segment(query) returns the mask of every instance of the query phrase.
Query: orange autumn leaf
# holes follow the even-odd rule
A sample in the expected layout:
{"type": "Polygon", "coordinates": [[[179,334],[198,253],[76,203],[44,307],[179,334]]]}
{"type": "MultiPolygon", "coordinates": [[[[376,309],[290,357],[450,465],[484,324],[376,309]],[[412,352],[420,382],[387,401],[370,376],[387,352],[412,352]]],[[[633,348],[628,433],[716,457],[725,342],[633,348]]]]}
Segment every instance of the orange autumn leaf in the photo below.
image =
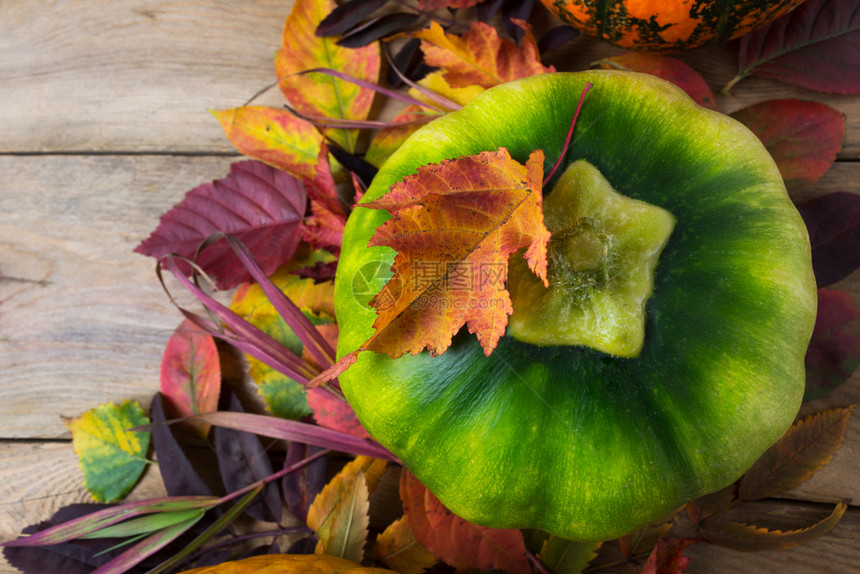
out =
{"type": "Polygon", "coordinates": [[[215,110],[211,112],[221,124],[230,142],[243,154],[259,160],[301,179],[306,177],[313,178],[316,174],[316,169],[320,147],[323,140],[322,136],[312,124],[285,110],[260,106],[246,106],[225,110],[215,110]]]}
{"type": "MultiPolygon", "coordinates": [[[[371,107],[374,94],[373,90],[321,73],[298,75],[302,72],[317,68],[329,68],[367,82],[376,83],[378,79],[381,59],[378,41],[355,50],[339,46],[335,43],[340,37],[317,37],[315,32],[319,24],[337,5],[331,0],[297,0],[283,30],[282,48],[275,54],[275,68],[281,89],[290,104],[300,113],[310,118],[327,118],[357,120],[366,119],[371,107]]],[[[336,130],[327,132],[331,138],[349,151],[355,151],[356,130],[336,130]]]]}
{"type": "Polygon", "coordinates": [[[462,37],[446,33],[438,23],[434,22],[427,28],[417,32],[414,36],[422,40],[421,45],[428,65],[442,68],[445,72],[444,78],[452,88],[459,88],[476,85],[486,88],[520,78],[555,71],[554,67],[541,64],[536,42],[529,25],[525,21],[513,19],[525,32],[521,45],[500,37],[494,27],[479,21],[473,21],[468,32],[462,37]]]}

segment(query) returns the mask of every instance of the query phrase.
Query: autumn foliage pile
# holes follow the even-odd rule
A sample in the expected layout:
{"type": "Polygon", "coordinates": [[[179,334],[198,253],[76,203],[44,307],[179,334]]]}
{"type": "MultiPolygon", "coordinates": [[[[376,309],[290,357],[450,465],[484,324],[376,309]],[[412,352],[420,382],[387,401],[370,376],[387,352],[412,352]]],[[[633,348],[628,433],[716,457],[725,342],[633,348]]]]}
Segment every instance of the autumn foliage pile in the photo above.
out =
{"type": "MultiPolygon", "coordinates": [[[[439,260],[463,265],[476,260],[502,264],[504,282],[508,258],[521,250],[533,272],[546,282],[546,231],[542,215],[543,153],[539,150],[522,166],[501,149],[426,167],[365,208],[386,210],[393,215],[372,240],[399,252],[392,269],[377,270],[388,282],[367,287],[378,315],[374,333],[358,351],[336,362],[337,323],[332,288],[346,218],[387,157],[419,127],[468,103],[483,90],[510,80],[557,71],[541,61],[542,54],[577,35],[563,25],[537,37],[530,23],[531,2],[421,0],[409,9],[381,1],[298,0],[287,20],[273,75],[286,101],[282,108],[247,105],[212,112],[232,144],[248,158],[233,164],[228,176],[192,189],[135,251],[159,259],[162,282],[193,292],[213,314],[205,317],[182,308],[185,318],[166,345],[161,371],[161,388],[147,414],[135,403],[102,405],[69,422],[89,492],[104,505],[67,507],[3,548],[9,562],[26,572],[61,571],[163,572],[224,562],[247,550],[249,541],[264,539],[250,553],[325,553],[407,574],[438,568],[568,573],[626,567],[645,573],[685,571],[689,546],[706,542],[743,551],[789,548],[827,533],[848,508],[839,500],[822,519],[785,530],[770,530],[727,519],[734,507],[791,490],[828,462],[839,446],[853,407],[830,409],[799,421],[737,484],[691,503],[663,522],[610,542],[574,542],[541,533],[494,529],[472,524],[450,512],[362,428],[335,381],[361,351],[442,354],[464,325],[489,355],[505,331],[511,304],[475,309],[453,306],[445,313],[424,313],[415,305],[414,259],[439,260]],[[248,370],[267,414],[249,414],[221,371],[225,351],[218,338],[246,353],[248,370]],[[129,492],[152,458],[152,449],[169,497],[116,505],[129,492]],[[397,490],[404,513],[379,519],[370,506],[397,490]],[[389,122],[374,117],[374,103],[384,97],[399,110],[389,122]],[[467,221],[469,230],[449,237],[440,221],[467,221]],[[206,277],[220,290],[233,290],[226,306],[207,289],[206,277]],[[457,173],[467,171],[486,185],[458,186],[457,173]],[[260,526],[251,532],[236,527],[242,515],[260,526]]],[[[860,266],[860,200],[848,192],[822,196],[797,206],[810,231],[820,311],[806,360],[808,401],[843,384],[860,363],[860,308],[850,295],[830,287],[860,266]]],[[[822,52],[857,40],[857,27],[841,9],[858,1],[808,0],[799,10],[740,40],[739,71],[729,88],[750,74],[838,93],[860,93],[860,79],[840,67],[825,66],[826,81],[818,73],[822,52]],[[804,29],[802,37],[784,31],[804,29]]],[[[757,134],[773,156],[791,194],[808,189],[828,170],[841,148],[846,118],[828,105],[797,100],[769,100],[730,114],[757,134]]],[[[601,68],[649,73],[674,82],[702,106],[717,110],[717,99],[699,74],[679,58],[630,52],[594,63],[601,68]]],[[[492,295],[473,290],[462,296],[484,300],[492,295]]]]}

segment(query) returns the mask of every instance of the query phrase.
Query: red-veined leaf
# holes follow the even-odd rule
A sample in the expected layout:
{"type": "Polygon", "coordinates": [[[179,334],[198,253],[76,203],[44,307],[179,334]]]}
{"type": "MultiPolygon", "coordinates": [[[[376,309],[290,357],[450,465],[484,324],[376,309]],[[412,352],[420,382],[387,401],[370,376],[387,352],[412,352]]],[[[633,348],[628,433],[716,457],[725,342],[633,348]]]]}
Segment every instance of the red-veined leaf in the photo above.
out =
{"type": "MultiPolygon", "coordinates": [[[[315,74],[304,76],[299,73],[316,68],[329,68],[375,84],[378,80],[380,65],[380,49],[377,43],[355,49],[338,46],[335,38],[316,37],[316,30],[325,16],[332,12],[336,5],[332,0],[297,0],[284,26],[282,48],[275,55],[275,68],[281,89],[292,106],[302,114],[311,118],[321,117],[354,120],[364,120],[369,113],[374,94],[373,90],[356,85],[328,75],[315,74]]],[[[350,152],[355,151],[356,132],[349,130],[332,130],[327,135],[350,152]]]]}
{"type": "Polygon", "coordinates": [[[441,560],[458,569],[502,570],[515,574],[532,573],[526,554],[526,549],[522,533],[515,529],[493,529],[471,523],[455,515],[448,509],[408,471],[404,470],[401,478],[400,491],[405,513],[417,541],[441,560]]]}
{"type": "Polygon", "coordinates": [[[682,89],[701,106],[711,109],[716,110],[717,104],[713,93],[699,73],[683,61],[675,58],[658,54],[641,52],[635,52],[607,58],[597,62],[602,69],[617,69],[650,74],[669,81],[682,89]]]}
{"type": "Polygon", "coordinates": [[[840,446],[850,417],[854,409],[854,405],[843,408],[836,408],[821,412],[794,423],[782,438],[767,450],[762,456],[741,478],[739,486],[739,494],[742,499],[755,500],[773,496],[794,488],[809,478],[830,461],[833,455],[840,446]]]}
{"type": "Polygon", "coordinates": [[[846,381],[860,364],[860,307],[849,294],[840,291],[823,289],[818,289],[818,313],[810,344],[805,357],[807,385],[804,400],[810,400],[822,396],[846,381]]]}
{"type": "MultiPolygon", "coordinates": [[[[233,234],[246,245],[266,274],[270,274],[291,258],[300,239],[299,226],[306,210],[307,198],[302,183],[290,175],[256,161],[245,161],[232,164],[230,174],[224,178],[192,189],[179,204],[163,215],[157,229],[143,242],[135,248],[136,252],[157,258],[173,253],[192,260],[202,243],[216,232],[233,234]]],[[[215,277],[219,288],[225,289],[253,280],[251,275],[222,240],[203,249],[196,263],[208,273],[215,277]]],[[[187,274],[191,272],[187,266],[179,266],[187,274]]]]}
{"type": "Polygon", "coordinates": [[[860,0],[807,0],[794,10],[740,39],[739,72],[722,91],[727,92],[736,82],[750,74],[773,79],[814,90],[847,94],[860,94],[860,0]]]}
{"type": "MultiPolygon", "coordinates": [[[[172,418],[180,418],[203,412],[209,412],[217,410],[221,381],[220,361],[214,339],[186,318],[175,331],[168,342],[162,358],[160,377],[160,389],[172,418]]],[[[210,428],[205,425],[194,425],[194,429],[205,438],[210,428]]]]}
{"type": "Polygon", "coordinates": [[[229,141],[243,154],[266,163],[298,178],[313,177],[320,147],[323,141],[323,137],[312,123],[299,117],[287,110],[260,106],[245,106],[237,108],[222,110],[213,110],[212,113],[221,124],[229,141]]]}
{"type": "Polygon", "coordinates": [[[734,112],[730,116],[746,125],[760,139],[774,159],[790,193],[801,191],[816,181],[830,168],[842,146],[845,133],[845,114],[822,103],[792,99],[780,99],[762,102],[734,112]]]}
{"type": "Polygon", "coordinates": [[[847,503],[839,502],[828,516],[810,526],[801,529],[784,531],[780,530],[771,530],[741,523],[714,521],[700,527],[700,533],[706,542],[741,551],[755,551],[776,550],[790,548],[809,542],[830,532],[839,522],[847,509],[847,503]]]}
{"type": "Polygon", "coordinates": [[[825,287],[847,277],[860,266],[860,195],[846,192],[836,192],[813,199],[796,207],[803,218],[809,232],[812,249],[812,261],[818,287],[825,287]]]}

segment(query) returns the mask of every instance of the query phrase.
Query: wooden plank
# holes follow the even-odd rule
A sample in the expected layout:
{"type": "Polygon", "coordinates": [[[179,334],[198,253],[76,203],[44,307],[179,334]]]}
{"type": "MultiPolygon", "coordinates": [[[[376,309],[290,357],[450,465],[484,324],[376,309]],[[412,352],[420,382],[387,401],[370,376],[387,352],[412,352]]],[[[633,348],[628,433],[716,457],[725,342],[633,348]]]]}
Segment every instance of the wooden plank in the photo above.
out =
{"type": "Polygon", "coordinates": [[[59,415],[73,416],[107,401],[138,400],[147,402],[158,386],[160,359],[165,343],[182,316],[173,308],[154,274],[155,260],[131,252],[156,226],[160,216],[194,186],[228,174],[230,159],[150,156],[115,157],[93,156],[0,157],[0,304],[0,372],[4,373],[0,393],[0,418],[3,422],[2,438],[46,438],[68,436],[59,415]]]}
{"type": "MultiPolygon", "coordinates": [[[[0,106],[0,123],[3,127],[0,152],[137,151],[232,152],[218,123],[206,110],[240,106],[258,90],[275,81],[273,54],[280,45],[282,26],[293,4],[292,0],[260,0],[241,2],[198,0],[168,3],[151,0],[116,0],[109,2],[45,1],[10,0],[0,3],[0,106]]],[[[275,88],[260,102],[280,106],[284,99],[275,88]]]]}
{"type": "MultiPolygon", "coordinates": [[[[198,0],[169,4],[149,0],[119,0],[105,4],[56,0],[37,3],[16,0],[0,3],[0,78],[0,125],[5,126],[0,152],[137,151],[227,152],[232,149],[207,109],[237,106],[275,80],[271,54],[279,47],[281,26],[292,5],[291,0],[232,3],[198,0]]],[[[729,112],[766,99],[793,97],[822,101],[847,113],[849,127],[842,158],[860,158],[860,98],[818,93],[752,77],[738,84],[731,96],[717,96],[722,111],[729,112]]],[[[547,55],[546,61],[562,71],[587,69],[597,60],[623,51],[597,40],[581,37],[547,55]]],[[[699,70],[713,89],[718,90],[735,74],[735,57],[729,48],[717,47],[698,50],[679,56],[699,70]]],[[[284,103],[276,88],[258,102],[272,105],[284,103]]],[[[547,18],[536,25],[543,30],[556,22],[547,18]]]]}

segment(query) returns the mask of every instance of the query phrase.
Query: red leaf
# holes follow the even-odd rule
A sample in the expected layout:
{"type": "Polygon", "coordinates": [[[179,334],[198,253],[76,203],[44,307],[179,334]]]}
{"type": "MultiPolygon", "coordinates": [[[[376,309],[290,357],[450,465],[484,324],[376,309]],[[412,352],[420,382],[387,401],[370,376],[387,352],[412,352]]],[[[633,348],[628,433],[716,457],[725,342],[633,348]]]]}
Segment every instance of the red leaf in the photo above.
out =
{"type": "Polygon", "coordinates": [[[317,165],[315,178],[305,178],[305,188],[311,202],[312,217],[308,218],[302,225],[300,229],[303,239],[315,248],[324,249],[335,254],[339,253],[345,223],[347,216],[339,198],[329,162],[327,145],[323,145],[320,150],[317,165]]]}
{"type": "MultiPolygon", "coordinates": [[[[218,352],[213,338],[187,318],[179,326],[168,341],[161,363],[160,386],[167,407],[173,417],[178,418],[200,413],[213,412],[217,410],[221,381],[221,373],[218,352]]],[[[188,426],[196,430],[204,437],[208,434],[209,425],[189,422],[188,426]]]]}
{"type": "Polygon", "coordinates": [[[810,344],[805,359],[807,375],[807,386],[804,400],[810,400],[823,395],[845,382],[860,364],[860,308],[850,295],[840,291],[820,288],[818,292],[818,313],[810,344]]]}
{"type": "Polygon", "coordinates": [[[777,495],[796,487],[809,478],[830,461],[842,442],[847,425],[854,408],[853,406],[842,408],[835,408],[815,414],[795,423],[742,477],[739,484],[739,496],[745,500],[756,500],[777,495]]]}
{"type": "Polygon", "coordinates": [[[700,540],[697,539],[680,539],[661,537],[644,565],[640,574],[683,574],[690,563],[690,557],[684,556],[683,551],[687,548],[700,540]]]}
{"type": "Polygon", "coordinates": [[[813,199],[797,207],[808,228],[812,250],[812,259],[815,276],[819,287],[824,287],[848,277],[860,264],[860,195],[846,192],[837,192],[813,199]]]}
{"type": "Polygon", "coordinates": [[[417,541],[441,560],[458,569],[503,570],[512,574],[531,573],[531,568],[526,557],[526,549],[522,533],[515,529],[493,529],[471,523],[455,515],[448,509],[408,471],[404,470],[401,480],[400,491],[405,513],[417,541]]]}
{"type": "MultiPolygon", "coordinates": [[[[307,390],[307,398],[308,404],[313,412],[314,419],[320,426],[352,435],[361,438],[371,438],[358,420],[352,408],[345,399],[335,388],[322,386],[318,386],[307,390]]],[[[336,347],[338,329],[336,324],[325,324],[317,327],[332,347],[336,347]]],[[[307,349],[304,349],[302,359],[319,366],[307,349]]]]}
{"type": "Polygon", "coordinates": [[[739,61],[740,70],[723,91],[727,91],[738,81],[748,75],[752,74],[819,91],[847,94],[860,94],[860,0],[806,0],[796,9],[742,38],[740,42],[739,61]]]}
{"type": "Polygon", "coordinates": [[[746,125],[760,139],[773,157],[778,166],[789,192],[797,192],[819,179],[831,166],[841,148],[845,133],[845,114],[822,103],[792,99],[780,99],[762,102],[735,112],[730,116],[746,125]]]}
{"type": "Polygon", "coordinates": [[[418,6],[420,10],[430,11],[438,9],[450,8],[459,9],[472,7],[483,0],[418,0],[418,6]]]}
{"type": "MultiPolygon", "coordinates": [[[[135,248],[135,252],[156,257],[174,253],[192,259],[202,241],[214,233],[221,232],[231,234],[244,243],[265,273],[270,275],[280,265],[290,259],[300,239],[298,230],[308,202],[302,182],[288,174],[256,161],[243,161],[231,165],[231,172],[227,177],[192,189],[180,203],[163,215],[158,227],[151,236],[135,248]]],[[[216,242],[201,253],[198,263],[204,270],[214,276],[220,289],[226,289],[253,279],[226,243],[216,242]]]]}
{"type": "Polygon", "coordinates": [[[716,110],[717,106],[713,93],[699,73],[683,61],[675,58],[652,53],[628,53],[621,55],[604,59],[598,62],[602,69],[617,69],[651,74],[671,82],[682,89],[701,106],[711,109],[716,110]]]}

